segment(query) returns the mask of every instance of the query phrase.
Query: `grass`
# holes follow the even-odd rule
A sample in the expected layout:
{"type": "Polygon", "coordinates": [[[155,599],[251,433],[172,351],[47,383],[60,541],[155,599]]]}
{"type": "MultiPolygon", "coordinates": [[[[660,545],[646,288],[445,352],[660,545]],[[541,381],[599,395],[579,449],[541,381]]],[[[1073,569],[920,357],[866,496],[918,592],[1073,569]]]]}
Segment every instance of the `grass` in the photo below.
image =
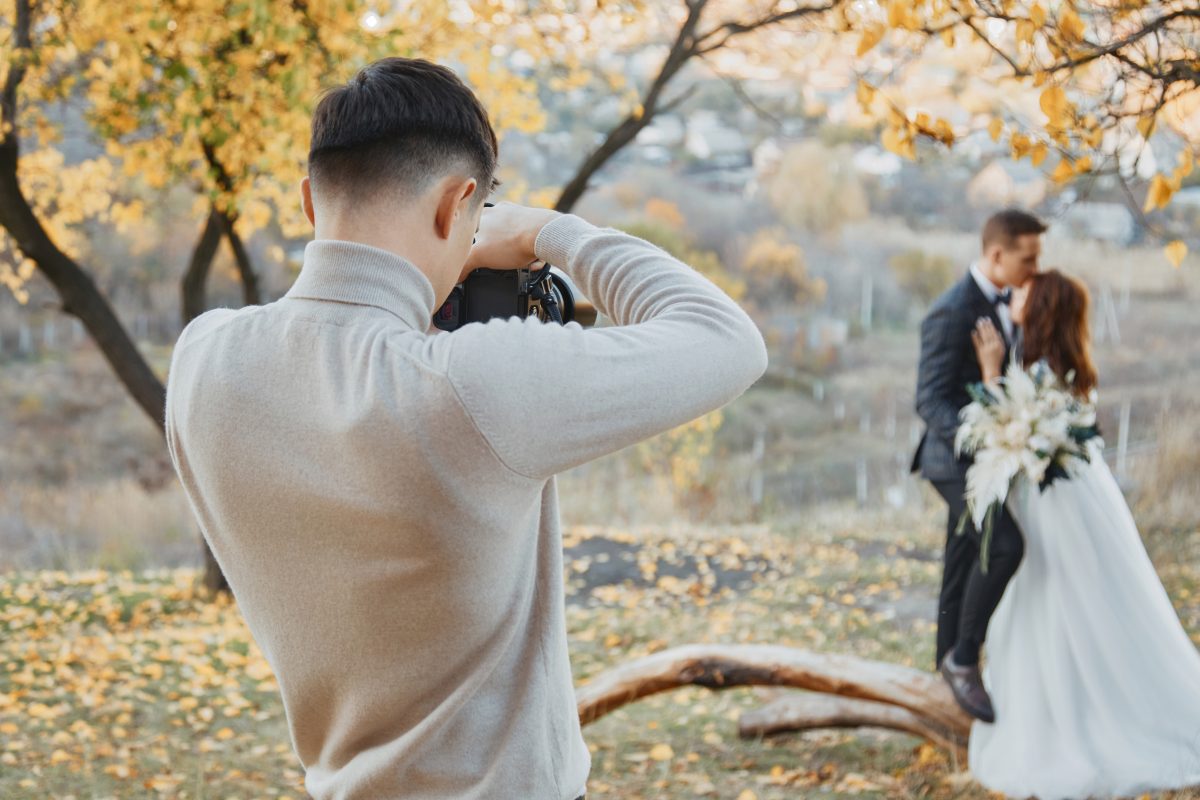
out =
{"type": "MultiPolygon", "coordinates": [[[[201,595],[192,568],[139,571],[13,572],[0,580],[0,798],[305,798],[273,677],[234,604],[226,596],[211,602],[201,595]]],[[[818,515],[793,530],[759,526],[657,529],[569,528],[566,535],[569,635],[576,680],[582,682],[615,664],[677,644],[692,642],[770,642],[926,667],[932,659],[934,600],[940,573],[936,516],[891,519],[836,512],[818,515]]],[[[634,703],[584,728],[594,758],[588,798],[718,798],[772,800],[801,796],[987,798],[944,753],[909,736],[871,731],[819,732],[746,742],[736,736],[737,715],[762,703],[774,690],[735,689],[718,694],[691,686],[634,703]]],[[[1200,587],[1195,568],[1200,532],[1148,537],[1148,545],[1187,630],[1200,640],[1200,587]]],[[[1199,791],[1162,796],[1200,799],[1199,791]]]]}

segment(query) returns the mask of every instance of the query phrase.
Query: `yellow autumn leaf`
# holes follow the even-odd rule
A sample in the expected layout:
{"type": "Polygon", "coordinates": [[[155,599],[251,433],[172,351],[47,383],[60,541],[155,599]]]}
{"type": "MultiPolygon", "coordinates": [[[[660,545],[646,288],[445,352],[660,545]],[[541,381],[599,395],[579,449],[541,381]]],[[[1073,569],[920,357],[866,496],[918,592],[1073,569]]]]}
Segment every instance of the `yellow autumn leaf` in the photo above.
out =
{"type": "Polygon", "coordinates": [[[1064,89],[1057,85],[1052,85],[1043,91],[1039,100],[1040,108],[1047,117],[1051,126],[1058,128],[1063,128],[1067,127],[1074,115],[1074,107],[1067,97],[1064,89]]]}
{"type": "Polygon", "coordinates": [[[1144,206],[1143,211],[1147,213],[1167,205],[1177,188],[1163,174],[1156,174],[1151,181],[1144,206]]]}
{"type": "Polygon", "coordinates": [[[1031,20],[1017,20],[1015,37],[1017,42],[1028,45],[1032,45],[1037,27],[1031,20]]]}
{"type": "Polygon", "coordinates": [[[861,57],[874,48],[882,39],[887,29],[883,25],[875,24],[864,29],[857,50],[857,56],[861,57]]]}
{"type": "Polygon", "coordinates": [[[1144,139],[1149,139],[1153,133],[1156,127],[1157,115],[1149,115],[1139,119],[1136,125],[1138,131],[1144,139]]]}
{"type": "Polygon", "coordinates": [[[1068,41],[1077,42],[1082,40],[1087,27],[1074,9],[1067,7],[1060,16],[1058,24],[1059,29],[1063,35],[1068,41]]]}
{"type": "Polygon", "coordinates": [[[1180,182],[1192,173],[1195,165],[1195,159],[1194,154],[1190,147],[1186,147],[1179,153],[1178,166],[1174,174],[1175,179],[1180,182]]]}
{"type": "Polygon", "coordinates": [[[909,159],[915,159],[915,143],[906,129],[900,129],[893,127],[885,130],[882,135],[881,142],[884,148],[888,151],[909,159]]]}
{"type": "Polygon", "coordinates": [[[876,95],[876,88],[861,79],[858,83],[856,93],[858,101],[865,111],[870,108],[876,95]]]}
{"type": "Polygon", "coordinates": [[[1164,249],[1164,253],[1169,262],[1177,269],[1180,267],[1188,252],[1188,247],[1183,241],[1175,240],[1168,244],[1164,249]]]}
{"type": "Polygon", "coordinates": [[[1050,177],[1057,183],[1064,183],[1072,179],[1076,173],[1068,159],[1063,158],[1057,164],[1050,177]]]}
{"type": "Polygon", "coordinates": [[[1030,154],[1033,145],[1032,141],[1028,135],[1021,133],[1014,133],[1011,137],[1010,142],[1012,153],[1012,159],[1018,160],[1030,154]]]}
{"type": "Polygon", "coordinates": [[[914,30],[919,26],[913,0],[890,0],[887,7],[888,15],[888,23],[890,27],[914,30]]]}
{"type": "Polygon", "coordinates": [[[652,747],[649,753],[651,759],[657,761],[668,761],[674,757],[674,752],[671,746],[665,743],[659,743],[652,747]]]}

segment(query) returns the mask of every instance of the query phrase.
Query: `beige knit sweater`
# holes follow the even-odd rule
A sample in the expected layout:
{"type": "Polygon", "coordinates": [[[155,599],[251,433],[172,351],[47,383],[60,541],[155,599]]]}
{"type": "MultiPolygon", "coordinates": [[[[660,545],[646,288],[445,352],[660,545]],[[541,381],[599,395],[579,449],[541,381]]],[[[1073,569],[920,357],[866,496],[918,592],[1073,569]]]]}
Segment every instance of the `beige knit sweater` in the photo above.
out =
{"type": "Polygon", "coordinates": [[[548,223],[536,241],[537,256],[561,267],[614,325],[593,330],[510,318],[431,335],[429,321],[437,303],[430,283],[414,265],[384,250],[347,241],[317,240],[307,245],[301,274],[283,299],[266,305],[208,311],[186,326],[174,350],[167,387],[166,431],[171,455],[199,524],[280,687],[291,739],[315,800],[467,799],[569,800],[583,794],[591,762],[576,714],[565,627],[561,543],[555,474],[691,420],[736,398],[765,371],[767,357],[761,336],[745,313],[707,279],[648,243],[567,215],[548,223]]]}

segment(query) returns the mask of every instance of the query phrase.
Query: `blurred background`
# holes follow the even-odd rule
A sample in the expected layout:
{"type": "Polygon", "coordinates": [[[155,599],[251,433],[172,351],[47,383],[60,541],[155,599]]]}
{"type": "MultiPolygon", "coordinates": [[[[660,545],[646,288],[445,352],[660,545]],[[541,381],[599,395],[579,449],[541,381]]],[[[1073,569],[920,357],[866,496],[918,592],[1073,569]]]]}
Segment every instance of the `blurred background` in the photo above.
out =
{"type": "MultiPolygon", "coordinates": [[[[517,4],[314,5],[265,21],[271,3],[213,4],[132,4],[36,6],[44,21],[20,94],[21,188],[42,225],[116,315],[110,322],[70,314],[70,279],[50,279],[6,228],[0,318],[0,569],[200,564],[198,532],[168,462],[149,392],[112,365],[142,360],[160,380],[182,323],[207,307],[272,302],[294,281],[307,237],[294,184],[303,170],[309,109],[318,91],[376,54],[410,51],[455,65],[487,101],[502,137],[500,198],[559,207],[653,240],[716,280],[751,312],[770,344],[771,368],[757,386],[722,412],[561,477],[564,515],[569,522],[614,524],[733,523],[802,520],[819,508],[922,511],[938,505],[907,467],[922,426],[913,411],[918,322],[933,298],[963,274],[975,254],[981,220],[1007,204],[1030,208],[1050,223],[1043,263],[1083,277],[1093,293],[1092,324],[1101,373],[1100,418],[1112,466],[1149,521],[1194,525],[1200,466],[1195,452],[1200,376],[1196,262],[1161,248],[1196,233],[1200,187],[1179,175],[1164,209],[1142,204],[1163,169],[1190,154],[1188,118],[1169,130],[1162,111],[1136,122],[1138,144],[1073,131],[1068,148],[1055,141],[1045,90],[1015,79],[971,42],[947,43],[899,29],[871,48],[868,9],[804,11],[800,5],[660,2],[641,4],[531,4],[523,17],[517,4]],[[896,140],[896,108],[934,134],[896,140]],[[98,347],[96,336],[128,335],[131,350],[98,347]],[[466,35],[494,42],[491,48],[463,48],[466,35]],[[1078,170],[1083,151],[1098,153],[1091,167],[1078,170]]],[[[1121,117],[1109,97],[1086,93],[1088,76],[1070,75],[1073,119],[1121,117]]]]}

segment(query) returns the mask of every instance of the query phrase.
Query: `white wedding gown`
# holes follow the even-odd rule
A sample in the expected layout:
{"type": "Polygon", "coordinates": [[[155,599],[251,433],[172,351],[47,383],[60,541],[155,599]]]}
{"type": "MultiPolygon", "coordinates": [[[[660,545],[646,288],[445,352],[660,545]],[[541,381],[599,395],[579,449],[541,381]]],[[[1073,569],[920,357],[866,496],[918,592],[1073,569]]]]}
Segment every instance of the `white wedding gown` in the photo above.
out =
{"type": "Polygon", "coordinates": [[[987,788],[1016,798],[1036,797],[1041,800],[1123,796],[1200,784],[1200,655],[1182,627],[1150,561],[1122,493],[1098,451],[1070,480],[1058,480],[1043,492],[1022,480],[1010,494],[1009,507],[1025,536],[1026,553],[988,626],[984,679],[996,711],[995,724],[974,723],[969,742],[969,764],[974,777],[987,788]]]}

